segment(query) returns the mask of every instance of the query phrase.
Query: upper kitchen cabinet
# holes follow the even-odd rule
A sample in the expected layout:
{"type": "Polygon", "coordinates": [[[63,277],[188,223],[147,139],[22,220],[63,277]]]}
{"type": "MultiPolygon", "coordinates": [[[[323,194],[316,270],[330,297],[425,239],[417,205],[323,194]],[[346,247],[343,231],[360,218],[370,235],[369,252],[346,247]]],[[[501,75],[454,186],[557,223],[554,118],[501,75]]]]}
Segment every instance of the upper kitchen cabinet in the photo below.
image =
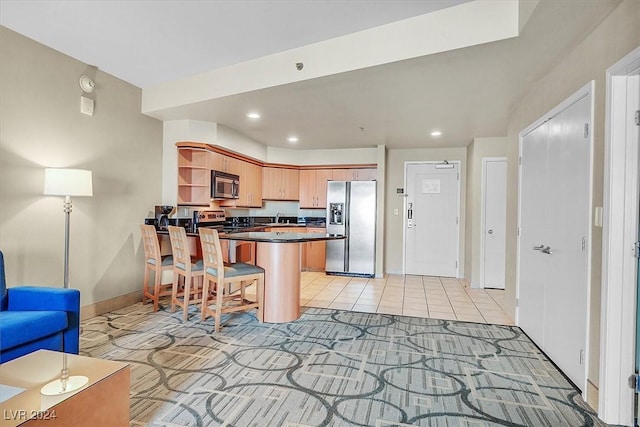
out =
{"type": "Polygon", "coordinates": [[[240,175],[241,169],[241,165],[242,161],[232,157],[221,154],[216,152],[212,152],[211,169],[235,175],[240,175]]]}
{"type": "Polygon", "coordinates": [[[377,169],[373,168],[353,168],[349,169],[333,169],[333,181],[360,181],[377,180],[377,169]]]}
{"type": "Polygon", "coordinates": [[[374,164],[360,164],[333,166],[329,165],[299,166],[267,163],[214,145],[196,142],[178,142],[178,205],[209,205],[211,201],[211,171],[214,170],[240,176],[239,199],[219,201],[221,206],[236,207],[261,208],[263,200],[300,201],[300,208],[313,209],[326,209],[326,200],[327,182],[331,180],[359,181],[376,179],[377,171],[374,164]]]}
{"type": "Polygon", "coordinates": [[[262,168],[260,165],[246,161],[238,160],[239,172],[239,195],[238,199],[230,200],[224,200],[220,201],[220,205],[226,207],[253,207],[262,208],[262,168]]]}
{"type": "Polygon", "coordinates": [[[212,153],[207,150],[199,148],[186,148],[182,147],[178,149],[178,204],[187,205],[209,205],[211,190],[210,191],[212,153]]]}
{"type": "Polygon", "coordinates": [[[262,180],[263,184],[262,193],[262,198],[268,200],[299,200],[299,173],[298,169],[270,167],[262,167],[262,180]]]}
{"type": "Polygon", "coordinates": [[[244,207],[253,207],[262,208],[262,202],[263,180],[262,167],[256,164],[244,161],[240,161],[240,182],[239,197],[237,205],[244,207]]]}
{"type": "Polygon", "coordinates": [[[326,201],[327,181],[332,180],[333,178],[333,170],[329,169],[304,169],[300,171],[300,208],[326,208],[326,201]]]}

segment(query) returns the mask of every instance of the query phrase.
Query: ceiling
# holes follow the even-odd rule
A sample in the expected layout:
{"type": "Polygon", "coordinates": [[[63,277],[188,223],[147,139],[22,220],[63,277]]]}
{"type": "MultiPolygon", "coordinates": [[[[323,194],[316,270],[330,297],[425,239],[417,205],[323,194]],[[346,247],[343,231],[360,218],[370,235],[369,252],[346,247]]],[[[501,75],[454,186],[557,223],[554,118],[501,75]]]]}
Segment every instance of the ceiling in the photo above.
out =
{"type": "MultiPolygon", "coordinates": [[[[163,120],[188,119],[218,122],[269,146],[304,149],[373,147],[382,143],[390,148],[465,146],[475,137],[505,136],[509,114],[533,84],[619,4],[621,0],[541,0],[518,37],[274,86],[180,105],[148,114],[163,120]],[[250,110],[258,110],[262,116],[259,120],[248,120],[245,114],[250,110]],[[300,138],[295,146],[286,141],[292,133],[300,138]],[[441,130],[443,135],[436,138],[429,136],[432,130],[441,130]]],[[[466,3],[462,0],[385,1],[381,0],[215,1],[25,1],[1,0],[0,5],[0,24],[22,34],[146,90],[202,73],[328,40],[466,3]]]]}

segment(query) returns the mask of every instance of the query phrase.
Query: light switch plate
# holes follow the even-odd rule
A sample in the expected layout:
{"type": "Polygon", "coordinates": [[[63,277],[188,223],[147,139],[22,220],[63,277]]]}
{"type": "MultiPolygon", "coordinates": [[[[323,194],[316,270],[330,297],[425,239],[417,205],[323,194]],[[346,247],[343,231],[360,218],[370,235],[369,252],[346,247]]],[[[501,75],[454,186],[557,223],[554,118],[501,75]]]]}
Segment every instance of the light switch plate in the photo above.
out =
{"type": "Polygon", "coordinates": [[[598,227],[602,227],[603,225],[603,220],[602,216],[603,212],[603,208],[601,207],[595,207],[594,214],[594,225],[598,227]]]}
{"type": "Polygon", "coordinates": [[[81,96],[81,110],[80,108],[81,113],[92,116],[94,112],[94,101],[91,99],[84,96],[81,96]]]}

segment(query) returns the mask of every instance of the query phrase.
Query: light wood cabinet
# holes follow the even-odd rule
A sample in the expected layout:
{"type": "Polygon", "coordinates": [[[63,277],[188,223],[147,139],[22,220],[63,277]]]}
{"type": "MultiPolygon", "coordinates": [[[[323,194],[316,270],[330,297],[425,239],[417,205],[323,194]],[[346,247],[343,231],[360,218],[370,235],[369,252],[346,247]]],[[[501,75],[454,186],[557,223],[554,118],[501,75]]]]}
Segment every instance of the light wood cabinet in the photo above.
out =
{"type": "Polygon", "coordinates": [[[362,169],[356,169],[356,180],[360,181],[377,180],[377,169],[373,168],[364,168],[362,169]]]}
{"type": "Polygon", "coordinates": [[[240,176],[239,199],[221,201],[219,205],[230,207],[262,207],[263,200],[300,201],[300,208],[309,209],[326,209],[326,200],[327,182],[331,180],[341,180],[348,181],[377,179],[377,169],[363,166],[373,166],[369,164],[345,169],[331,169],[326,166],[318,166],[314,169],[289,165],[266,165],[262,162],[227,151],[219,147],[197,142],[181,142],[176,144],[178,148],[178,204],[200,206],[211,205],[211,171],[215,170],[240,176]]]}
{"type": "Polygon", "coordinates": [[[289,169],[285,169],[283,176],[284,178],[284,189],[285,199],[290,200],[299,200],[299,170],[289,169]]]}
{"type": "Polygon", "coordinates": [[[333,178],[333,170],[329,169],[308,170],[304,169],[300,171],[300,208],[326,208],[326,203],[327,181],[332,180],[333,178]]]}
{"type": "Polygon", "coordinates": [[[240,169],[240,190],[235,205],[240,207],[262,207],[262,168],[255,164],[243,161],[239,161],[240,169]]]}
{"type": "Polygon", "coordinates": [[[245,163],[244,162],[235,158],[218,153],[212,151],[211,154],[210,169],[236,175],[240,175],[241,171],[241,163],[245,163]]]}
{"type": "Polygon", "coordinates": [[[263,199],[279,199],[282,195],[282,189],[281,182],[282,178],[280,169],[276,168],[267,167],[263,167],[262,171],[263,175],[263,194],[262,192],[263,199]]]}
{"type": "MultiPolygon", "coordinates": [[[[256,248],[256,242],[252,242],[236,241],[235,248],[235,258],[234,262],[241,262],[250,264],[255,265],[256,248]]],[[[230,241],[225,239],[220,240],[221,247],[221,251],[223,255],[223,260],[226,264],[232,262],[229,257],[229,247],[230,241]]]]}
{"type": "Polygon", "coordinates": [[[210,166],[212,158],[212,153],[206,150],[197,148],[180,148],[178,151],[178,204],[185,205],[209,205],[211,197],[211,170],[210,166]]]}
{"type": "Polygon", "coordinates": [[[360,181],[377,180],[377,169],[373,168],[354,168],[350,169],[333,169],[333,180],[338,181],[360,181]]]}
{"type": "Polygon", "coordinates": [[[262,180],[263,184],[262,193],[262,198],[268,200],[298,200],[299,196],[299,171],[295,169],[264,167],[262,170],[262,180]]]}
{"type": "MultiPolygon", "coordinates": [[[[308,242],[303,244],[302,260],[303,266],[303,270],[308,271],[325,271],[326,249],[326,241],[317,241],[313,242],[308,242]]],[[[315,233],[326,234],[326,228],[316,228],[306,227],[306,233],[315,233]]]]}

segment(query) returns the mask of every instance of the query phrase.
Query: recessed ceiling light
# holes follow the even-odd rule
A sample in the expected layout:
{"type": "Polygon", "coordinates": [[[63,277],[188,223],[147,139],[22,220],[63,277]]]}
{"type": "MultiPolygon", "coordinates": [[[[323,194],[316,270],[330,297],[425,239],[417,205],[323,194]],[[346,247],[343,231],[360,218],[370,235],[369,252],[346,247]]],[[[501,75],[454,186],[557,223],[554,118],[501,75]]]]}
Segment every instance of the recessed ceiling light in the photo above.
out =
{"type": "Polygon", "coordinates": [[[246,116],[251,119],[259,119],[261,117],[259,113],[255,112],[248,112],[246,116]]]}
{"type": "Polygon", "coordinates": [[[291,136],[287,138],[290,143],[296,143],[298,142],[298,138],[295,136],[291,136]]]}
{"type": "Polygon", "coordinates": [[[434,137],[437,137],[442,135],[442,132],[440,131],[432,131],[430,135],[434,137]]]}

